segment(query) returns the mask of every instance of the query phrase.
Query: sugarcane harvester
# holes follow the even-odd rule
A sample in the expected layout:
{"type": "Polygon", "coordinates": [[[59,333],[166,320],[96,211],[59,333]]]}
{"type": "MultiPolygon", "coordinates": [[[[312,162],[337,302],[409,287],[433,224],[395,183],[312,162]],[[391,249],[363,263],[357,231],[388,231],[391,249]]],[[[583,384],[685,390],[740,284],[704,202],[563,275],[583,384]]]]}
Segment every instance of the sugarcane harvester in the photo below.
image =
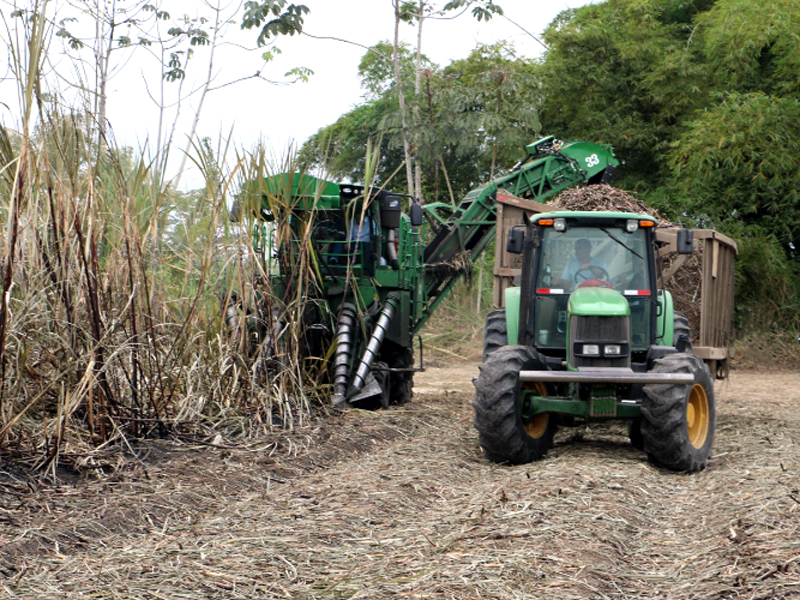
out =
{"type": "Polygon", "coordinates": [[[618,163],[609,147],[582,141],[562,143],[549,136],[527,146],[527,156],[505,174],[469,192],[458,206],[441,203],[420,204],[404,194],[352,184],[331,182],[304,174],[286,173],[247,183],[243,206],[250,206],[253,214],[267,220],[276,218],[270,197],[289,196],[291,241],[277,250],[278,273],[271,274],[269,285],[279,298],[287,285],[287,272],[300,261],[302,252],[312,255],[317,284],[308,290],[319,313],[315,327],[323,332],[319,352],[328,361],[333,404],[359,406],[401,404],[411,399],[414,372],[423,369],[421,340],[416,362],[414,348],[419,332],[462,274],[466,273],[495,237],[498,193],[540,202],[573,185],[608,183],[618,163]]]}

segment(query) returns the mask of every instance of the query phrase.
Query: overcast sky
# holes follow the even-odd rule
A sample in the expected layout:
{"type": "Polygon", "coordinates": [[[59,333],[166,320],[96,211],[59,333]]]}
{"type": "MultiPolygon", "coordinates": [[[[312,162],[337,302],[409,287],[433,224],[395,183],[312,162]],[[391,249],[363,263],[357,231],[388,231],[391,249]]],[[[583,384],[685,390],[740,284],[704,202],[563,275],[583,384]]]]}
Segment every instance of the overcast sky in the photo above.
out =
{"type": "MultiPolygon", "coordinates": [[[[315,72],[307,83],[283,85],[249,77],[264,66],[260,50],[255,50],[256,30],[243,31],[236,25],[226,31],[214,65],[214,85],[221,87],[207,96],[202,110],[197,135],[212,138],[213,143],[230,136],[237,148],[249,150],[261,139],[276,157],[284,157],[290,144],[298,146],[309,136],[359,103],[363,94],[357,75],[358,64],[367,47],[393,37],[394,18],[391,0],[299,0],[311,9],[305,18],[305,35],[279,38],[277,44],[283,52],[261,72],[264,78],[278,82],[289,69],[301,65],[315,72]],[[340,38],[354,43],[326,39],[316,39],[311,36],[340,38]]],[[[592,0],[498,0],[506,14],[480,24],[469,12],[451,20],[426,20],[423,31],[423,52],[435,63],[444,66],[454,60],[464,58],[480,43],[490,43],[503,39],[513,42],[520,55],[537,57],[545,50],[536,39],[560,11],[588,4],[592,0]]],[[[108,117],[118,144],[141,148],[148,142],[152,146],[158,130],[159,114],[156,99],[160,83],[155,63],[139,48],[126,59],[109,85],[108,117]]],[[[199,98],[196,94],[182,103],[175,138],[179,149],[185,144],[199,98]]],[[[184,92],[197,85],[208,70],[207,49],[199,47],[183,85],[184,92]]],[[[174,17],[184,12],[194,15],[211,13],[202,3],[186,0],[164,0],[161,4],[174,17]]],[[[412,46],[416,45],[416,29],[406,25],[401,31],[401,39],[412,46]]],[[[1,122],[15,127],[14,109],[4,108],[1,122]]],[[[73,63],[65,60],[55,67],[65,77],[74,70],[73,63]]],[[[163,122],[175,121],[175,105],[174,101],[163,122]]],[[[174,100],[177,85],[168,84],[164,87],[174,100]]],[[[238,6],[238,0],[232,0],[229,12],[238,6]]],[[[59,37],[50,48],[54,49],[63,41],[59,37]]],[[[59,12],[66,5],[56,2],[59,12]]],[[[431,2],[441,7],[445,1],[431,2]]]]}

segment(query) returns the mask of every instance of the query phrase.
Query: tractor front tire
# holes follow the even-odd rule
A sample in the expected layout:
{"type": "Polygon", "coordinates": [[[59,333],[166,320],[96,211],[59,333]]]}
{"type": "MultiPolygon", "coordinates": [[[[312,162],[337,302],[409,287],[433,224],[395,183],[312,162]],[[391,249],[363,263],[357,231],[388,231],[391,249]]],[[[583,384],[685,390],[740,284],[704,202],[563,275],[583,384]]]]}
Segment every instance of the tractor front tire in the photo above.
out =
{"type": "Polygon", "coordinates": [[[486,362],[489,356],[499,348],[508,346],[507,325],[505,309],[493,309],[488,314],[486,320],[484,329],[483,352],[483,361],[486,362]]]}
{"type": "Polygon", "coordinates": [[[548,395],[544,383],[524,383],[519,381],[519,372],[525,370],[547,370],[546,361],[535,349],[525,346],[504,346],[493,351],[487,361],[480,365],[480,376],[475,380],[476,393],[472,403],[475,412],[474,425],[479,433],[479,442],[488,459],[497,463],[523,464],[541,459],[553,445],[553,438],[556,431],[555,417],[547,413],[538,415],[524,423],[521,412],[520,399],[522,385],[529,386],[541,396],[548,395]]]}
{"type": "Polygon", "coordinates": [[[693,354],[678,353],[656,360],[653,373],[691,373],[695,379],[693,384],[648,384],[643,389],[641,430],[644,449],[650,461],[657,466],[676,471],[695,472],[705,468],[710,455],[714,437],[715,421],[715,402],[713,381],[704,362],[693,354]]]}

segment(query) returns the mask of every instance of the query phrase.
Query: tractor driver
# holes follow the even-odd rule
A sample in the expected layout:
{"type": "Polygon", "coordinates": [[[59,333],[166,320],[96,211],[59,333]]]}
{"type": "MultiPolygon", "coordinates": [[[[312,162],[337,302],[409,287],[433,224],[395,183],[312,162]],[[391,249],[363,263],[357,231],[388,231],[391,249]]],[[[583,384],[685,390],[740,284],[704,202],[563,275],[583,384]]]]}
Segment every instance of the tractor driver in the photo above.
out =
{"type": "Polygon", "coordinates": [[[569,260],[563,271],[560,285],[566,288],[571,288],[578,285],[583,281],[593,279],[608,279],[607,265],[604,259],[592,256],[592,246],[590,240],[586,238],[580,238],[575,243],[574,248],[575,256],[569,260]]]}

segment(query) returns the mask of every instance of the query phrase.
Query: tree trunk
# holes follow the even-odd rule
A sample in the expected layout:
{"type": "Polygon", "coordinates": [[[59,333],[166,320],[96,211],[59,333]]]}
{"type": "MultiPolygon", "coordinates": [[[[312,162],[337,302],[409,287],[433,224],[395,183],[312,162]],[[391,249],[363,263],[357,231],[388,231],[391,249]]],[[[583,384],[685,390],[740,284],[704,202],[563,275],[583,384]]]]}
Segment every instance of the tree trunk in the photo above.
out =
{"type": "MultiPolygon", "coordinates": [[[[413,110],[413,118],[415,129],[419,126],[420,121],[419,108],[419,103],[421,91],[421,54],[422,32],[424,17],[424,5],[423,0],[419,0],[418,9],[418,24],[415,73],[415,102],[413,110]]],[[[415,185],[416,197],[421,200],[421,165],[419,159],[415,157],[415,185]]],[[[419,143],[415,132],[414,139],[415,155],[417,152],[419,143]]]]}
{"type": "Polygon", "coordinates": [[[412,163],[411,150],[407,134],[405,112],[406,114],[405,100],[403,92],[399,59],[399,39],[400,11],[400,0],[394,0],[395,16],[395,25],[393,51],[392,57],[395,75],[395,80],[397,88],[402,130],[404,154],[406,166],[406,175],[408,183],[409,194],[416,199],[417,195],[414,188],[414,181],[412,163]]]}

